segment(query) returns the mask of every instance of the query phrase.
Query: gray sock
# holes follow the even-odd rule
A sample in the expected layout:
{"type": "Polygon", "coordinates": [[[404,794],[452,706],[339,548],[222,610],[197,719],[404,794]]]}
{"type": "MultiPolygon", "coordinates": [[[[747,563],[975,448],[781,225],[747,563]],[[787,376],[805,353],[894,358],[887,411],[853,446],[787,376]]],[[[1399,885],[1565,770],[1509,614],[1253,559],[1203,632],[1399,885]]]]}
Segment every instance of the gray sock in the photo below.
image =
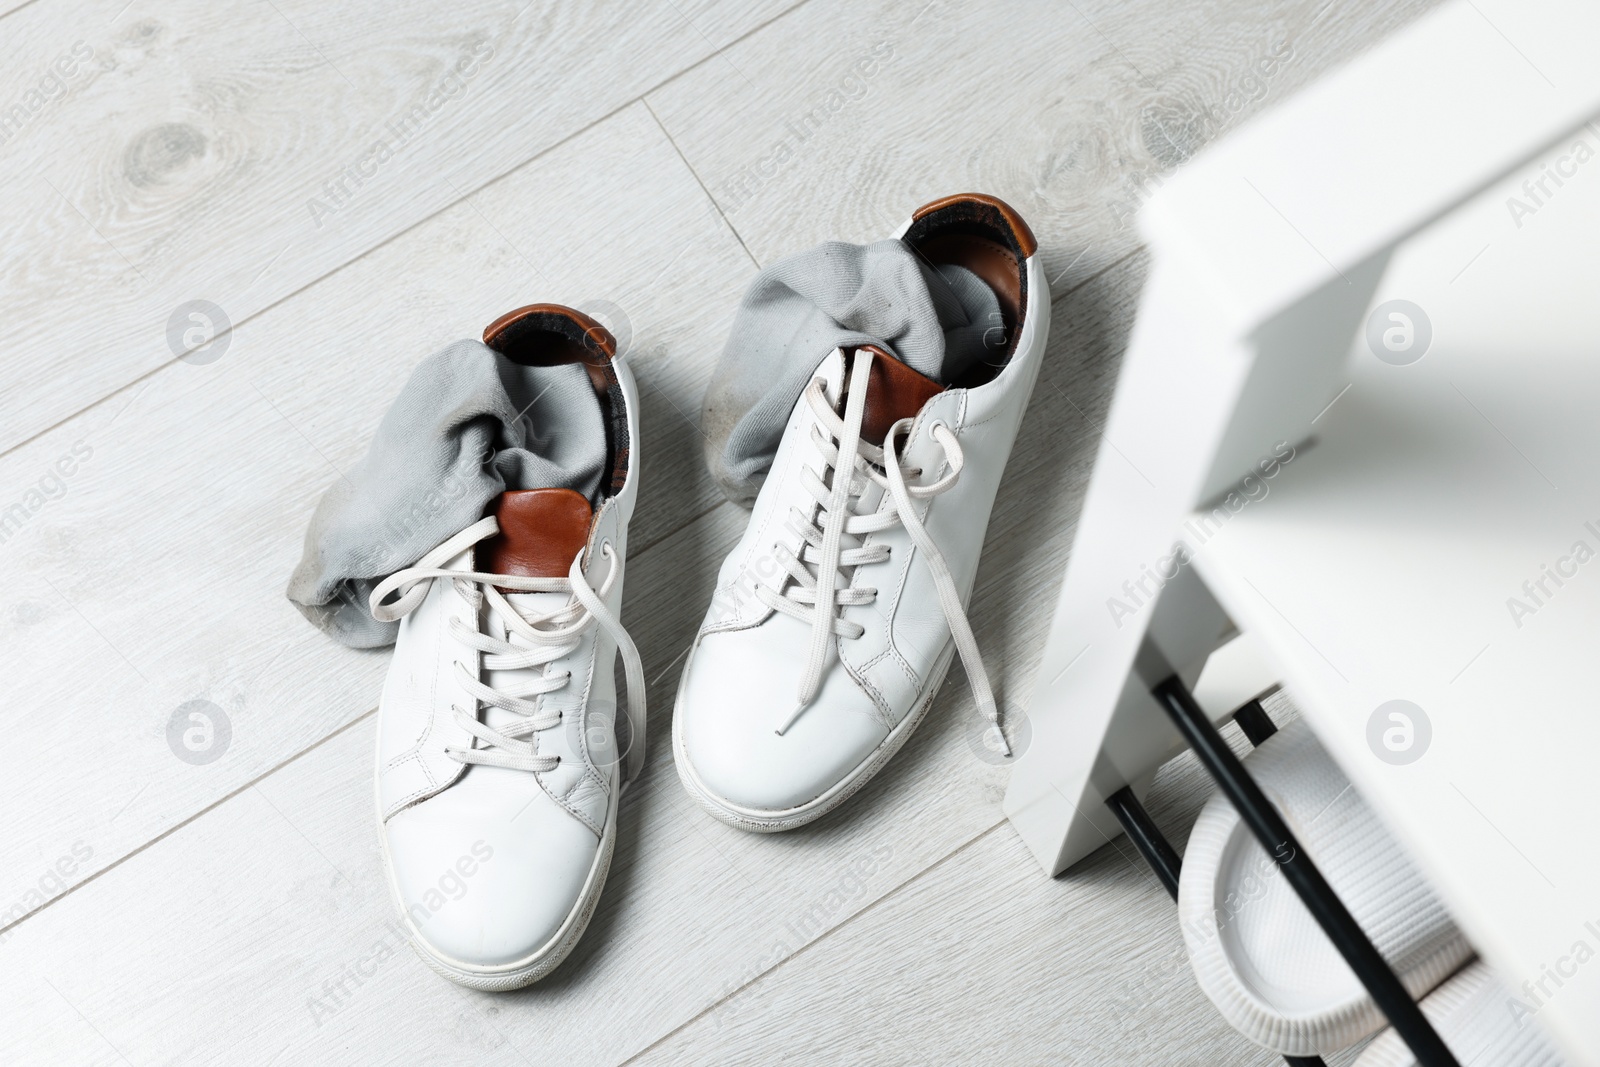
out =
{"type": "Polygon", "coordinates": [[[782,260],[761,271],[744,294],[727,343],[707,390],[702,417],[708,467],[729,498],[746,505],[753,501],[772,462],[788,417],[822,359],[836,347],[876,343],[922,374],[948,384],[984,357],[984,333],[1001,325],[999,302],[991,289],[974,274],[956,265],[931,266],[902,241],[891,239],[863,246],[833,241],[782,260]]]}
{"type": "Polygon", "coordinates": [[[606,433],[599,401],[581,364],[535,367],[518,365],[478,341],[460,341],[420,363],[381,422],[366,456],[322,495],[306,534],[302,558],[289,581],[287,596],[310,621],[346,646],[375,647],[393,643],[399,624],[375,622],[367,610],[367,598],[378,583],[484,516],[491,501],[506,489],[571,488],[595,500],[607,459],[606,433]]]}

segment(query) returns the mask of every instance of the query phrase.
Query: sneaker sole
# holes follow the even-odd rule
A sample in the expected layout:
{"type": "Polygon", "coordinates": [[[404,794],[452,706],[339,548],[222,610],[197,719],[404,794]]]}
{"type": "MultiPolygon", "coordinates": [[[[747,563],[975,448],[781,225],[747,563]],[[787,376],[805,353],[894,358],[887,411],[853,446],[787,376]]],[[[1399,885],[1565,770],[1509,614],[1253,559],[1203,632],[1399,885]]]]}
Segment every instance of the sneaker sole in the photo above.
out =
{"type": "Polygon", "coordinates": [[[472,965],[440,954],[431,947],[416,929],[405,909],[393,872],[383,823],[381,799],[378,806],[380,848],[391,897],[412,947],[429,967],[444,978],[462,986],[486,992],[508,991],[532,984],[548,975],[567,958],[585,931],[598,904],[608,873],[616,839],[620,786],[611,795],[600,847],[576,904],[551,940],[526,957],[508,964],[489,966],[472,965]]]}
{"type": "MultiPolygon", "coordinates": [[[[744,808],[715,794],[698,779],[682,742],[682,700],[689,667],[685,665],[675,703],[673,721],[673,743],[674,761],[680,780],[691,797],[707,812],[721,821],[740,829],[758,833],[774,833],[794,829],[819,819],[845,802],[867,783],[900,749],[925,717],[946,677],[954,656],[954,640],[948,640],[928,684],[920,695],[912,710],[861,763],[817,798],[790,809],[767,811],[744,808]]],[[[691,659],[698,640],[689,652],[691,659]]]]}

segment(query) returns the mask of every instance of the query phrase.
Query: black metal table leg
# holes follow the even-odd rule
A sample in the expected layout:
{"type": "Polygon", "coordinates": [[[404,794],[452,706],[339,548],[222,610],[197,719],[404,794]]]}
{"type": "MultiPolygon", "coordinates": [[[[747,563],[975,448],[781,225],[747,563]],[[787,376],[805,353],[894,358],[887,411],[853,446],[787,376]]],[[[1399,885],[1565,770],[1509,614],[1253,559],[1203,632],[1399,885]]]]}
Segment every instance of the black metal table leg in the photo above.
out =
{"type": "Polygon", "coordinates": [[[1234,719],[1253,746],[1260,746],[1265,740],[1276,732],[1277,728],[1259,700],[1252,700],[1237,710],[1234,715],[1234,719]]]}
{"type": "Polygon", "coordinates": [[[1263,847],[1277,861],[1286,879],[1423,1067],[1460,1067],[1457,1061],[1401,983],[1296,840],[1284,820],[1242,766],[1177,675],[1155,686],[1152,692],[1263,847]]]}
{"type": "MultiPolygon", "coordinates": [[[[1149,815],[1130,787],[1123,787],[1106,800],[1107,806],[1117,818],[1130,839],[1174,900],[1177,898],[1181,859],[1149,815]]],[[[1319,1057],[1302,1057],[1284,1056],[1289,1067],[1327,1067],[1319,1057]]]]}
{"type": "Polygon", "coordinates": [[[1124,787],[1106,800],[1107,806],[1117,818],[1129,838],[1173,899],[1177,899],[1181,860],[1129,787],[1124,787]]]}

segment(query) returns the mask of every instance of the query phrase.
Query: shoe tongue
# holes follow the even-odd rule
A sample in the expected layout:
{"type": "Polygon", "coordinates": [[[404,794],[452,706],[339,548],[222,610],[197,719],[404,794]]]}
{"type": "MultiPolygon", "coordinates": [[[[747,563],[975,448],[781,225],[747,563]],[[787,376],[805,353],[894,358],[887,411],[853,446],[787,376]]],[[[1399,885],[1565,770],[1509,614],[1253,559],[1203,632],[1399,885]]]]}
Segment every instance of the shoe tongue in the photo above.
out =
{"type": "Polygon", "coordinates": [[[944,386],[907,365],[878,346],[866,345],[860,347],[875,353],[869,371],[865,410],[861,430],[861,439],[880,448],[889,429],[897,420],[915,416],[931,398],[944,390],[944,386]]]}
{"type": "Polygon", "coordinates": [[[479,569],[498,574],[532,577],[566,577],[574,558],[587,545],[593,513],[591,503],[581,493],[565,488],[504,491],[494,503],[493,512],[499,524],[499,534],[485,542],[484,560],[479,569]]]}

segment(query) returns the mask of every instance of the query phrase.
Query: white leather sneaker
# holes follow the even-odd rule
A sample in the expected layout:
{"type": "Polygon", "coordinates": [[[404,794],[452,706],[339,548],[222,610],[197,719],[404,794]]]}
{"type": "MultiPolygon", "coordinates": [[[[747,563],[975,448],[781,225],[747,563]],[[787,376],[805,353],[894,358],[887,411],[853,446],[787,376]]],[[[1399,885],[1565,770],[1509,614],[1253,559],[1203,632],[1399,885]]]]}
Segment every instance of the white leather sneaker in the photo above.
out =
{"type": "Polygon", "coordinates": [[[485,332],[484,342],[519,363],[584,362],[605,420],[610,473],[593,501],[568,488],[505,491],[484,517],[379,585],[370,599],[375,618],[402,620],[378,715],[377,810],[390,883],[411,940],[434,970],[460,984],[483,990],[513,989],[544,977],[570,953],[596,907],[615,842],[620,788],[643,765],[644,685],[638,654],[619,621],[628,524],[637,495],[638,397],[630,369],[615,359],[615,342],[598,322],[558,305],[534,305],[501,318],[485,332]],[[628,713],[618,717],[613,666],[619,650],[626,668],[628,713]]]}
{"type": "Polygon", "coordinates": [[[1005,752],[997,710],[965,612],[998,484],[1038,374],[1049,325],[1049,291],[1031,232],[1013,210],[994,198],[968,193],[926,205],[896,235],[933,263],[965,266],[997,292],[1002,316],[990,361],[965,381],[934,382],[873,345],[817,354],[817,373],[792,412],[743,537],[720,568],[717,591],[683,669],[674,716],[675,764],[688,791],[713,815],[744,830],[779,831],[809,823],[848,799],[902,746],[925,714],[959,650],[981,712],[991,724],[991,744],[1005,752]]]}

